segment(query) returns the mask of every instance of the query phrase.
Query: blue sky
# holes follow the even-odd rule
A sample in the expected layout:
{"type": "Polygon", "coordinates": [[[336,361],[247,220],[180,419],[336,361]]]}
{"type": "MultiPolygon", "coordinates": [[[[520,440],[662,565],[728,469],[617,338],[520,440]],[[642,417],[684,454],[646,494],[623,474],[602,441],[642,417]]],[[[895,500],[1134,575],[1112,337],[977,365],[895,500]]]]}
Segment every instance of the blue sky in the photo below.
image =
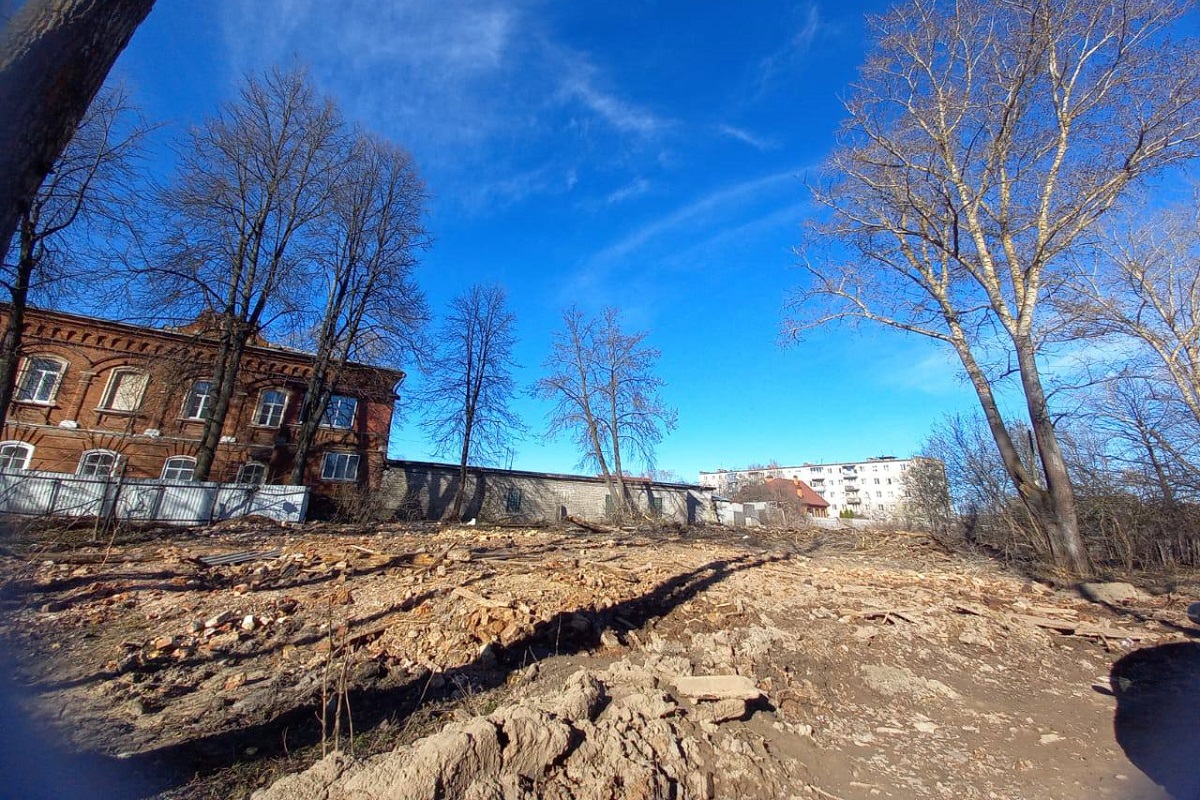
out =
{"type": "MultiPolygon", "coordinates": [[[[884,3],[759,2],[753,5],[685,2],[556,3],[520,0],[213,0],[160,0],[113,71],[130,88],[149,119],[161,123],[159,169],[170,170],[166,143],[231,97],[242,74],[276,64],[306,64],[320,89],[337,98],[347,116],[411,149],[430,191],[428,226],[436,240],[417,273],[436,313],[474,281],[505,284],[518,319],[520,382],[534,383],[564,307],[620,306],[629,329],[645,329],[661,354],[666,399],[679,411],[679,424],[659,448],[659,465],[691,480],[699,470],[775,460],[785,463],[858,459],[880,454],[909,455],[943,413],[968,409],[972,400],[947,354],[922,340],[874,331],[828,330],[785,349],[779,345],[784,297],[800,278],[792,248],[811,209],[804,178],[826,156],[842,114],[840,102],[864,53],[864,13],[882,10],[884,3]]],[[[532,433],[517,445],[513,467],[570,472],[579,458],[567,442],[543,441],[545,405],[523,397],[518,406],[532,433]]],[[[418,426],[412,420],[394,431],[392,456],[432,458],[418,426]]]]}

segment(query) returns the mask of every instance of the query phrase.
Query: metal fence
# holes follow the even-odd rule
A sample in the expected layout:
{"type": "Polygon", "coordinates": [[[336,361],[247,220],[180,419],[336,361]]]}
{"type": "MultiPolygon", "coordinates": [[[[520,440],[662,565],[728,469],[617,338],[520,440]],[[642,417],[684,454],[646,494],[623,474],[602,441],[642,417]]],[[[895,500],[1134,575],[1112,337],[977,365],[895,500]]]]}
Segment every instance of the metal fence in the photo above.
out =
{"type": "Polygon", "coordinates": [[[201,524],[248,515],[259,515],[280,521],[303,521],[307,510],[309,489],[301,486],[255,485],[170,480],[87,477],[40,471],[0,471],[0,513],[35,516],[93,516],[129,520],[154,521],[184,525],[201,524]]]}

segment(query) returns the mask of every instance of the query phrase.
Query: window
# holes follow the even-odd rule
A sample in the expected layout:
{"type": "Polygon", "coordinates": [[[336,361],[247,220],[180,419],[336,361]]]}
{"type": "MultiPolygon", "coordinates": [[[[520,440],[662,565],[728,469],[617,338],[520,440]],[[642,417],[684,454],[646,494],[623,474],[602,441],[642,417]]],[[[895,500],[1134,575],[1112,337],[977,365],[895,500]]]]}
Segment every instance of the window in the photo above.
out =
{"type": "Polygon", "coordinates": [[[0,444],[0,471],[12,471],[28,469],[34,446],[21,442],[5,442],[0,444]]]}
{"type": "Polygon", "coordinates": [[[193,480],[196,462],[196,459],[191,457],[173,457],[166,460],[162,471],[161,478],[165,480],[171,480],[188,481],[193,480]]]}
{"type": "Polygon", "coordinates": [[[48,404],[55,399],[66,367],[65,363],[54,358],[46,357],[31,357],[26,360],[16,388],[14,399],[21,402],[48,404]]]}
{"type": "Polygon", "coordinates": [[[269,427],[278,427],[282,422],[287,399],[287,395],[282,390],[274,389],[267,389],[260,394],[258,407],[255,416],[255,425],[269,427]]]}
{"type": "Polygon", "coordinates": [[[661,497],[653,496],[648,497],[650,515],[653,517],[661,517],[663,512],[663,500],[661,497]]]}
{"type": "Polygon", "coordinates": [[[357,479],[359,460],[359,455],[354,453],[327,453],[324,459],[321,479],[335,481],[353,481],[357,479]]]}
{"type": "Polygon", "coordinates": [[[115,452],[104,450],[85,451],[81,456],[77,472],[80,477],[107,477],[111,476],[116,466],[118,457],[115,452]]]}
{"type": "Polygon", "coordinates": [[[148,378],[146,374],[132,370],[115,370],[112,374],[102,402],[102,408],[113,411],[124,412],[132,412],[137,410],[140,406],[148,378]]]}
{"type": "Polygon", "coordinates": [[[354,419],[357,403],[357,398],[341,395],[331,395],[320,424],[327,427],[347,429],[353,427],[354,419]]]}
{"type": "Polygon", "coordinates": [[[506,494],[505,505],[505,512],[512,513],[520,512],[521,508],[522,494],[520,489],[516,487],[509,487],[506,494]]]}
{"type": "Polygon", "coordinates": [[[184,418],[195,420],[204,419],[212,404],[212,382],[208,380],[199,380],[193,382],[185,401],[183,411],[184,418]]]}
{"type": "Polygon", "coordinates": [[[265,482],[266,474],[266,465],[262,463],[252,461],[244,464],[240,467],[236,477],[236,483],[247,485],[260,485],[265,482]]]}

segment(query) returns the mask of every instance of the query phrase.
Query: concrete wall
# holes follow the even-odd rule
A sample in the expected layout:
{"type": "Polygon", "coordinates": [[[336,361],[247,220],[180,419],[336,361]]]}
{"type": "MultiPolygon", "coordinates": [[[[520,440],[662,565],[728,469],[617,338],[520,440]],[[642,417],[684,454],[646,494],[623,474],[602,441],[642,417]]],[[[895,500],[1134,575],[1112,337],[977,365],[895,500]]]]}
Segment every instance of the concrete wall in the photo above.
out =
{"type": "MultiPolygon", "coordinates": [[[[604,520],[608,515],[608,490],[602,479],[498,469],[471,468],[468,475],[463,519],[477,518],[481,521],[553,522],[570,515],[592,520],[604,520]]],[[[386,509],[398,517],[419,519],[441,519],[453,500],[458,480],[457,466],[424,462],[389,461],[383,475],[381,491],[386,509]]],[[[703,487],[678,484],[631,484],[637,507],[644,513],[651,515],[652,500],[661,507],[661,518],[690,524],[710,521],[712,516],[711,491],[703,487]]]]}

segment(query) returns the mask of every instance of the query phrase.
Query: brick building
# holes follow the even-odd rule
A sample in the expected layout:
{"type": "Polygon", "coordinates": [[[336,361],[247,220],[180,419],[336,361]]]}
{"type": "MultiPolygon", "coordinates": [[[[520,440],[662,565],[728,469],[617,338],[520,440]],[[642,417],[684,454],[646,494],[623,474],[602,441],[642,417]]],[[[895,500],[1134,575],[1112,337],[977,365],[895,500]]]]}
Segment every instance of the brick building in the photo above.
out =
{"type": "MultiPolygon", "coordinates": [[[[177,329],[155,329],[53,311],[27,310],[15,396],[0,437],[0,469],[32,469],[88,475],[124,475],[128,477],[191,479],[204,418],[215,397],[210,373],[218,347],[200,323],[177,329]]],[[[282,483],[291,471],[302,398],[311,372],[311,355],[256,340],[247,348],[210,478],[217,482],[282,483]]],[[[338,486],[378,486],[381,480],[396,392],[404,372],[352,363],[343,371],[312,447],[305,481],[318,494],[334,494],[338,486]]],[[[0,322],[7,316],[7,307],[0,304],[0,322]]]]}

